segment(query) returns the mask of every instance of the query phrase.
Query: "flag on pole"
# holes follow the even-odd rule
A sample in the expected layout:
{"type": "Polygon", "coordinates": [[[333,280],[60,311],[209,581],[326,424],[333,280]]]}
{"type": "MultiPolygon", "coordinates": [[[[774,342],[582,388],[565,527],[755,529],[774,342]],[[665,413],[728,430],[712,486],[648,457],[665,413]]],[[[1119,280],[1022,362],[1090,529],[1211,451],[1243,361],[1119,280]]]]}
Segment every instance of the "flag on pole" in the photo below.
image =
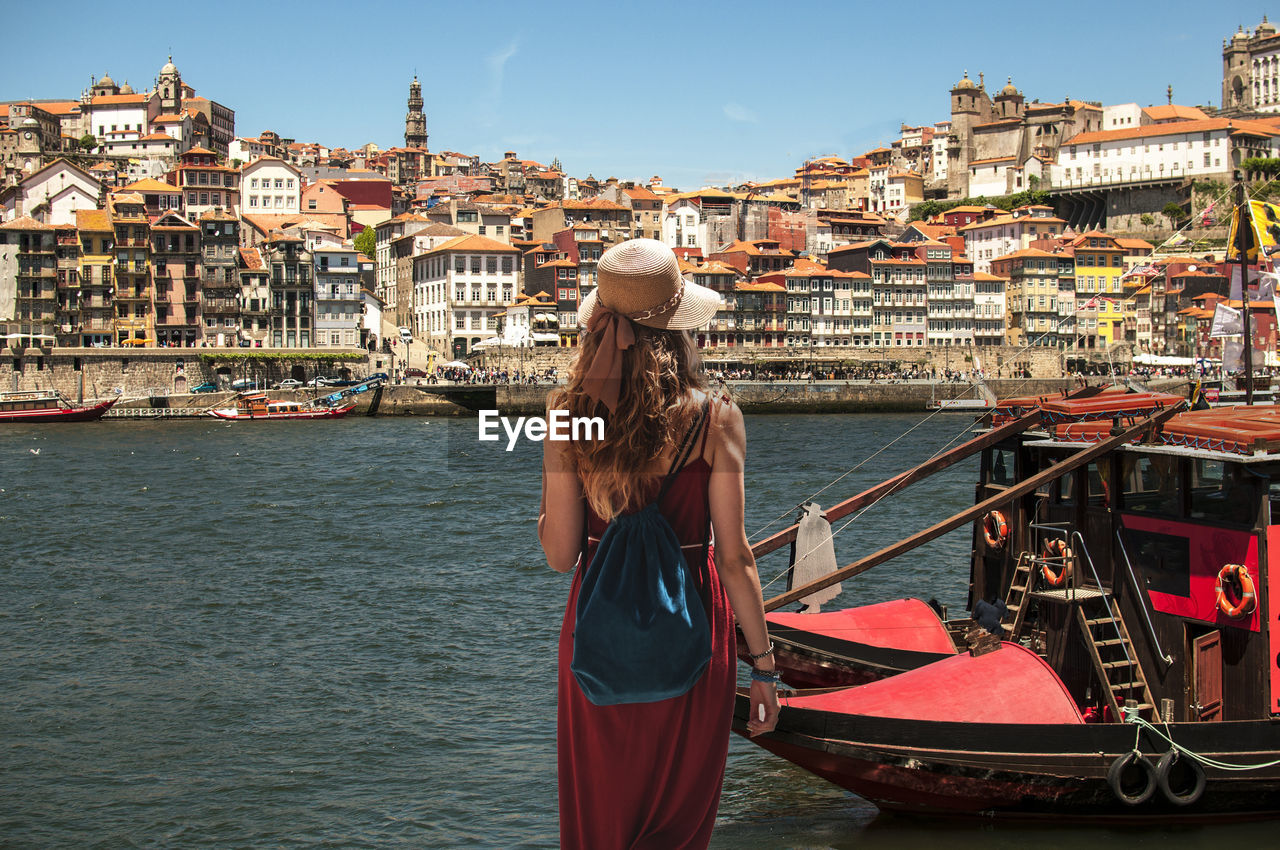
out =
{"type": "Polygon", "coordinates": [[[1243,343],[1239,341],[1229,340],[1225,340],[1223,344],[1223,367],[1224,371],[1231,372],[1240,371],[1243,367],[1243,343]]]}
{"type": "Polygon", "coordinates": [[[1219,301],[1215,306],[1210,333],[1210,337],[1219,337],[1239,335],[1243,333],[1242,311],[1232,308],[1219,301]]]}
{"type": "Polygon", "coordinates": [[[1261,272],[1258,276],[1258,284],[1257,299],[1263,299],[1272,297],[1276,294],[1277,288],[1277,283],[1280,283],[1280,274],[1269,272],[1261,272]]]}
{"type": "MultiPolygon", "coordinates": [[[[1251,227],[1244,237],[1247,261],[1257,261],[1260,250],[1263,257],[1269,259],[1280,254],[1280,206],[1260,201],[1253,200],[1248,203],[1251,227]]],[[[1237,238],[1241,209],[1237,206],[1232,214],[1227,253],[1228,258],[1239,258],[1239,244],[1237,238]]]]}

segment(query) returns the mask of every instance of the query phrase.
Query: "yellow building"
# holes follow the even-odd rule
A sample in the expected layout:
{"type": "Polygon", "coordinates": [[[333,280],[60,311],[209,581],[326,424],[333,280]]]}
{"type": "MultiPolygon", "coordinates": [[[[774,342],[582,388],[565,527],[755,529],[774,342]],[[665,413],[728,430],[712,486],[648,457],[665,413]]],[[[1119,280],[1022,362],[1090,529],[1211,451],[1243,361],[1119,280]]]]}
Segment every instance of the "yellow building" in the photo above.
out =
{"type": "Polygon", "coordinates": [[[114,230],[115,272],[116,283],[114,294],[115,311],[113,332],[116,345],[155,345],[154,317],[155,309],[150,260],[150,227],[142,196],[135,194],[120,194],[112,197],[111,204],[114,230]]]}
{"type": "Polygon", "coordinates": [[[1077,334],[1079,346],[1086,348],[1103,348],[1126,341],[1125,324],[1127,319],[1132,326],[1135,319],[1133,303],[1124,301],[1124,259],[1129,250],[1114,237],[1097,230],[1081,234],[1069,244],[1074,251],[1077,334]]]}
{"type": "Polygon", "coordinates": [[[68,302],[68,310],[73,319],[70,330],[76,337],[76,344],[85,346],[110,345],[114,340],[112,298],[115,278],[113,251],[115,232],[108,210],[76,210],[76,226],[79,242],[79,290],[74,306],[68,302]]]}

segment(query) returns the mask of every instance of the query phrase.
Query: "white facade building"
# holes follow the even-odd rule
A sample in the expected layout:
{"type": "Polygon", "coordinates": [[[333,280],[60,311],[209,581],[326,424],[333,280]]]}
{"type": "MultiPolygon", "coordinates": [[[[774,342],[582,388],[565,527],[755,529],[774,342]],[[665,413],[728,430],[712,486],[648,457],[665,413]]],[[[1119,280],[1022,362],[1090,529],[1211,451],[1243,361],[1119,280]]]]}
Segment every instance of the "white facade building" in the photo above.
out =
{"type": "Polygon", "coordinates": [[[1067,141],[1060,149],[1058,161],[1050,170],[1053,186],[1060,187],[1119,184],[1163,179],[1220,176],[1233,170],[1233,161],[1253,155],[1274,157],[1277,149],[1275,128],[1249,121],[1214,118],[1209,119],[1135,126],[1131,128],[1082,133],[1067,141]]]}
{"type": "Polygon", "coordinates": [[[28,176],[19,184],[0,191],[0,219],[7,221],[22,216],[29,216],[45,224],[58,225],[76,225],[76,211],[98,209],[105,196],[103,184],[86,171],[64,159],[58,159],[28,176]]]}
{"type": "Polygon", "coordinates": [[[662,219],[662,242],[673,248],[697,248],[707,252],[709,244],[706,226],[700,206],[688,198],[682,198],[663,208],[662,219]]]}
{"type": "Polygon", "coordinates": [[[89,131],[100,145],[138,139],[150,132],[152,122],[160,113],[160,98],[154,93],[144,94],[126,94],[100,95],[91,98],[88,108],[88,121],[89,131]]]}
{"type": "Polygon", "coordinates": [[[328,244],[312,248],[315,267],[315,297],[316,325],[315,344],[319,347],[354,347],[360,344],[360,329],[363,323],[361,290],[359,276],[359,255],[349,244],[339,245],[328,244]]]}
{"type": "Polygon", "coordinates": [[[496,315],[513,302],[520,289],[520,250],[511,246],[477,234],[454,238],[413,258],[413,288],[412,309],[414,337],[426,339],[434,350],[455,358],[467,354],[480,342],[496,335],[496,315]]]}
{"type": "Polygon", "coordinates": [[[947,137],[951,130],[951,121],[937,122],[934,126],[935,131],[932,141],[932,166],[931,179],[935,181],[946,180],[948,175],[947,137]]]}
{"type": "Polygon", "coordinates": [[[284,215],[300,213],[302,177],[299,170],[283,160],[273,157],[262,157],[241,168],[241,213],[246,215],[263,214],[284,215]]]}
{"type": "Polygon", "coordinates": [[[975,271],[973,275],[974,337],[974,345],[1004,345],[1006,337],[1006,300],[1007,280],[984,272],[975,271]]]}
{"type": "Polygon", "coordinates": [[[975,272],[989,272],[992,259],[1009,254],[1026,247],[1035,239],[1055,237],[1061,235],[1065,226],[1065,221],[1054,216],[1052,208],[1045,206],[1020,207],[1009,214],[999,215],[989,220],[974,222],[959,228],[959,232],[965,239],[967,256],[973,260],[975,272]]]}

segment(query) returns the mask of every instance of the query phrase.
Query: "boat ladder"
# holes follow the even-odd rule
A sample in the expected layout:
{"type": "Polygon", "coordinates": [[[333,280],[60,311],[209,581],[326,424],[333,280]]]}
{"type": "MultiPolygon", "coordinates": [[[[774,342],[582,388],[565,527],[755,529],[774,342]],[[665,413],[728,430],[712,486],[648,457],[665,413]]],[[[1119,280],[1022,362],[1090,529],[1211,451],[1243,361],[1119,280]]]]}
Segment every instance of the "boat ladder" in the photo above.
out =
{"type": "MultiPolygon", "coordinates": [[[[1046,567],[1058,574],[1068,567],[1068,560],[1075,567],[1074,555],[1049,556],[1046,552],[1046,546],[1042,545],[1034,551],[1024,551],[1019,554],[1006,599],[1006,617],[1010,620],[1003,625],[1005,640],[1018,641],[1025,621],[1028,598],[1034,590],[1039,577],[1043,575],[1046,567]]],[[[1069,534],[1068,523],[1033,522],[1029,524],[1031,529],[1042,533],[1046,538],[1051,536],[1066,540],[1069,534]]]]}
{"type": "Polygon", "coordinates": [[[1093,613],[1086,613],[1084,604],[1076,607],[1075,615],[1098,678],[1103,685],[1105,694],[1115,720],[1121,719],[1120,708],[1129,699],[1137,700],[1139,713],[1156,723],[1161,722],[1153,695],[1136,653],[1123,617],[1106,594],[1099,593],[1102,605],[1090,604],[1093,613]]]}
{"type": "Polygon", "coordinates": [[[1074,615],[1094,667],[1096,677],[1105,694],[1114,722],[1121,719],[1120,706],[1131,700],[1136,701],[1139,714],[1153,723],[1162,722],[1155,700],[1123,617],[1111,593],[1103,585],[1081,533],[1074,531],[1069,538],[1080,568],[1064,590],[1074,599],[1074,615]],[[1080,586],[1073,583],[1085,578],[1083,570],[1087,565],[1092,581],[1092,585],[1080,586]]]}
{"type": "Polygon", "coordinates": [[[1003,640],[1016,641],[1025,619],[1026,602],[1034,577],[1032,570],[1032,553],[1024,551],[1019,554],[1007,596],[1005,618],[1010,618],[1008,622],[1002,623],[1003,640]]]}

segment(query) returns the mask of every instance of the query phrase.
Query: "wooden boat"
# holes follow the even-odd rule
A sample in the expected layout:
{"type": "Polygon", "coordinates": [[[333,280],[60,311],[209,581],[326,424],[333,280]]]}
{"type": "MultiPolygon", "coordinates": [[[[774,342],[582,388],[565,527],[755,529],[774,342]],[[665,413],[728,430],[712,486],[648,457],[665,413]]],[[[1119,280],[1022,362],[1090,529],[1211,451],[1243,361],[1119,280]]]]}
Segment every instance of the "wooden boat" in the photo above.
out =
{"type": "MultiPolygon", "coordinates": [[[[846,684],[851,670],[878,672],[862,685],[788,695],[775,732],[751,739],[757,744],[890,810],[942,815],[1209,820],[1280,815],[1280,623],[1273,600],[1280,599],[1280,506],[1273,520],[1272,481],[1280,478],[1280,419],[1271,408],[1224,408],[1190,412],[1180,397],[1112,392],[1047,401],[982,436],[980,478],[971,508],[767,603],[770,611],[899,555],[956,528],[972,524],[969,609],[996,599],[1007,609],[991,636],[970,628],[952,656],[909,658],[910,645],[874,628],[804,643],[805,653],[776,653],[790,680],[817,687],[846,684]],[[872,651],[898,650],[903,664],[874,667],[872,651]],[[997,510],[1004,520],[995,535],[986,520],[997,510]]],[[[740,695],[734,729],[744,733],[748,702],[740,695]]],[[[771,633],[805,615],[771,616],[771,633]]],[[[890,481],[930,472],[936,460],[890,481]]],[[[800,627],[806,636],[823,632],[820,625],[800,627]]],[[[784,630],[773,637],[779,646],[792,638],[784,630]]]]}
{"type": "Polygon", "coordinates": [[[99,419],[119,400],[115,398],[83,404],[72,402],[59,392],[51,390],[0,392],[0,422],[59,422],[90,421],[99,419]]]}
{"type": "Polygon", "coordinates": [[[261,393],[250,393],[238,397],[235,408],[213,408],[208,411],[209,415],[226,420],[291,420],[314,419],[334,419],[343,417],[354,408],[354,404],[338,407],[320,407],[312,404],[294,401],[273,400],[261,393]]]}

